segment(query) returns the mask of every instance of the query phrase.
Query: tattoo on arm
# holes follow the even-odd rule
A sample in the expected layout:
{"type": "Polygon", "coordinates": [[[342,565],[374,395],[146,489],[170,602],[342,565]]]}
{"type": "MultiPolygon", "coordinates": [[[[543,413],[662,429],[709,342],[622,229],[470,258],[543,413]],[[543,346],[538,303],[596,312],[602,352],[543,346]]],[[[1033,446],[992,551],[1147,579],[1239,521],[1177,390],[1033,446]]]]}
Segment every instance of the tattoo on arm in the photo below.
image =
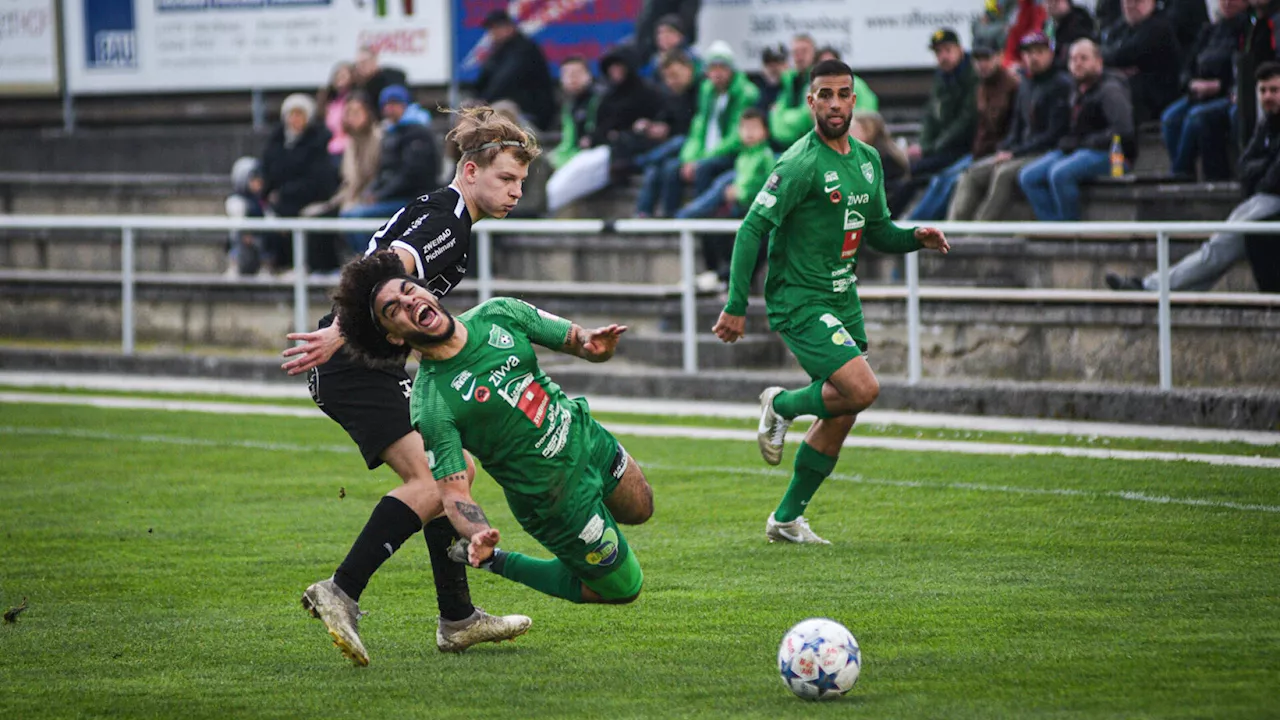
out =
{"type": "Polygon", "coordinates": [[[582,330],[576,323],[571,325],[564,347],[565,353],[581,357],[583,352],[583,347],[582,330]]]}
{"type": "Polygon", "coordinates": [[[454,473],[443,477],[437,478],[437,482],[445,483],[450,482],[465,481],[467,478],[467,474],[464,470],[460,472],[454,473]]]}
{"type": "Polygon", "coordinates": [[[478,505],[460,500],[455,502],[455,506],[460,514],[470,522],[489,528],[489,523],[482,509],[478,505]]]}

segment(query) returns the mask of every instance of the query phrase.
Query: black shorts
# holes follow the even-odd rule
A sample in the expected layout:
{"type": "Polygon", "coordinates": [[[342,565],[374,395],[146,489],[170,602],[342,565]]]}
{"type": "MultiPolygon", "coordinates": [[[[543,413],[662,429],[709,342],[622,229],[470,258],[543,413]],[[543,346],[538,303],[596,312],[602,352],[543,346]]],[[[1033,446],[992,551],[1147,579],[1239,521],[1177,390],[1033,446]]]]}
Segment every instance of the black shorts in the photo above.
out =
{"type": "Polygon", "coordinates": [[[402,368],[390,369],[373,368],[353,360],[342,348],[330,361],[312,370],[308,377],[310,393],[317,406],[331,418],[340,424],[357,445],[370,471],[383,463],[380,456],[389,446],[414,431],[410,422],[410,399],[412,379],[402,368]]]}

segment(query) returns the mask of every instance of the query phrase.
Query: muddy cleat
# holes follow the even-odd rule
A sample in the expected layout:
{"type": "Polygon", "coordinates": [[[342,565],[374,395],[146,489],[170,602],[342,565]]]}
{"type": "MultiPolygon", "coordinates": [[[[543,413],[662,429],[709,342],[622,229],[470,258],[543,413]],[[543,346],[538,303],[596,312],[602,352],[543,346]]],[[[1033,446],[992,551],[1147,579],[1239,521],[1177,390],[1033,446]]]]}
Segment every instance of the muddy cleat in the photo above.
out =
{"type": "Polygon", "coordinates": [[[776,521],[772,512],[768,519],[766,527],[766,538],[770,543],[777,542],[800,544],[817,544],[830,545],[831,543],[817,535],[811,529],[806,519],[802,516],[790,522],[782,523],[776,521]]]}
{"type": "Polygon", "coordinates": [[[773,402],[775,397],[785,389],[781,387],[768,387],[760,394],[761,412],[758,430],[758,443],[761,454],[766,463],[773,466],[780,465],[786,433],[793,421],[779,415],[773,408],[773,402]]]}
{"type": "Polygon", "coordinates": [[[442,652],[461,652],[474,645],[486,642],[496,642],[511,640],[527,632],[532,622],[529,617],[521,615],[492,616],[477,607],[471,617],[458,621],[449,621],[439,617],[437,633],[437,647],[442,652]]]}
{"type": "Polygon", "coordinates": [[[334,643],[346,657],[359,666],[368,666],[369,658],[358,634],[358,621],[361,614],[357,602],[350,598],[331,578],[313,584],[307,588],[301,600],[303,607],[314,617],[323,622],[334,643]]]}

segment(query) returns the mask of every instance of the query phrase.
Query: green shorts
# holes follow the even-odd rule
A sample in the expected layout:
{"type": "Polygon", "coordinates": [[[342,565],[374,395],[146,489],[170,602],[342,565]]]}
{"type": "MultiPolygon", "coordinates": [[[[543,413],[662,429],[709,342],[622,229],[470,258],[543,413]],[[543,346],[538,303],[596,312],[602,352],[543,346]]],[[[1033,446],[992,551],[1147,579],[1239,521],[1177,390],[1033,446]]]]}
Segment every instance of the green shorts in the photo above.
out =
{"type": "Polygon", "coordinates": [[[586,461],[574,485],[568,488],[563,496],[548,501],[507,493],[508,503],[521,527],[559,559],[586,585],[606,599],[617,600],[629,598],[639,593],[643,578],[639,563],[603,500],[614,490],[632,460],[618,441],[596,421],[590,421],[586,461]]]}
{"type": "Polygon", "coordinates": [[[868,344],[862,313],[843,316],[827,308],[818,307],[798,316],[793,316],[778,332],[801,366],[815,381],[825,380],[850,361],[865,354],[868,344]]]}

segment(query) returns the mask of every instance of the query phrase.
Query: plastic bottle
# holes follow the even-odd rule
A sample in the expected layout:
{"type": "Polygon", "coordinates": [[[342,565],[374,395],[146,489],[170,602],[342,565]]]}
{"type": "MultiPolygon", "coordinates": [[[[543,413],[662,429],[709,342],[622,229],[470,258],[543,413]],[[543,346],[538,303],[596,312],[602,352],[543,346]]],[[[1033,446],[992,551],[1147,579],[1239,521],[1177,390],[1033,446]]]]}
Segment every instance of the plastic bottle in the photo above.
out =
{"type": "Polygon", "coordinates": [[[1110,173],[1111,177],[1123,177],[1125,173],[1125,158],[1121,138],[1118,134],[1113,136],[1110,148],[1110,173]]]}

